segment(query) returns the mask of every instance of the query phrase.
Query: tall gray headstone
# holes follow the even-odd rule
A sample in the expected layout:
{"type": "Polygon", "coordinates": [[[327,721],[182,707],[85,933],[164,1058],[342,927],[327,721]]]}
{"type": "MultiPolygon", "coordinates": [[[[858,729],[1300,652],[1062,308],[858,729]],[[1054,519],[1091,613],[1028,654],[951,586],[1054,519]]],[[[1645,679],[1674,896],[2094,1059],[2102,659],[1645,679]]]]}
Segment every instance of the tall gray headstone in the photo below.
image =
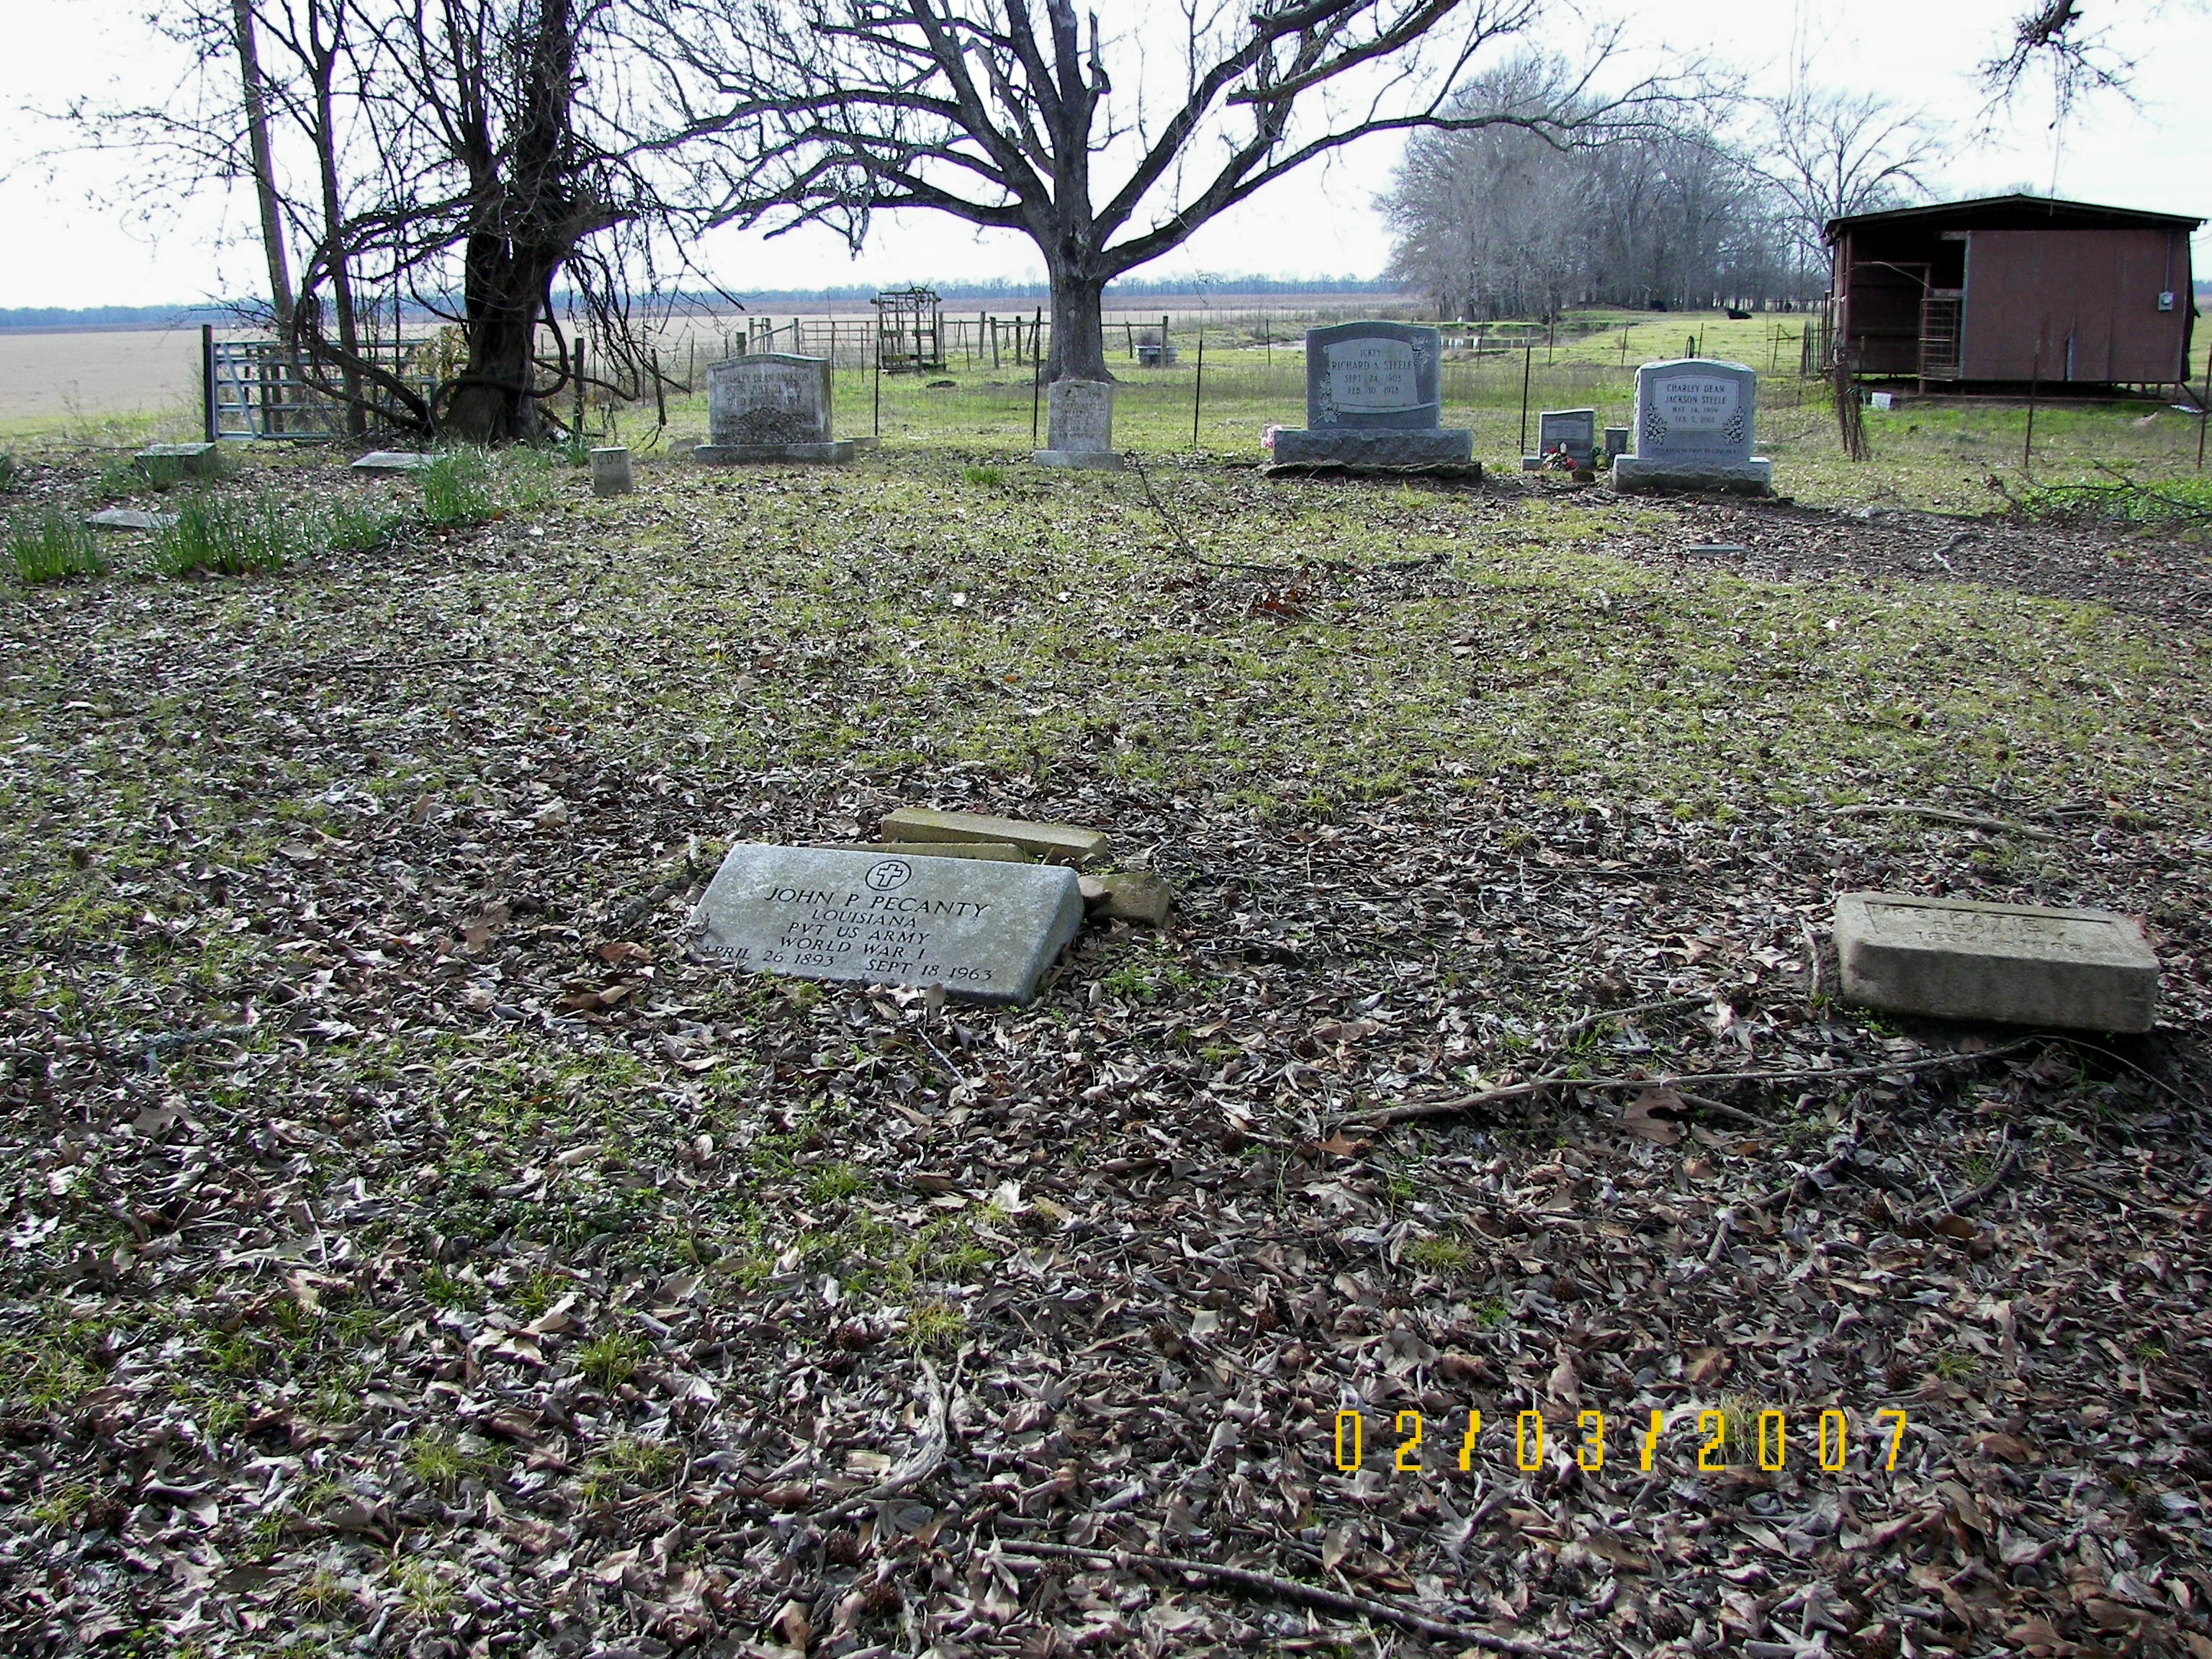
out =
{"type": "Polygon", "coordinates": [[[1307,428],[1276,428],[1271,435],[1272,466],[1395,469],[1471,465],[1472,431],[1440,428],[1441,336],[1434,327],[1366,320],[1310,330],[1306,336],[1307,428]]]}
{"type": "Polygon", "coordinates": [[[707,370],[709,441],[694,450],[696,459],[712,464],[773,461],[842,463],[852,459],[853,444],[831,440],[832,375],[827,359],[783,353],[757,353],[710,364],[707,370]]]}
{"type": "Polygon", "coordinates": [[[1032,453],[1040,465],[1061,467],[1118,470],[1123,466],[1122,454],[1114,448],[1112,434],[1115,387],[1113,382],[1063,379],[1048,386],[1048,447],[1032,453]]]}
{"type": "Polygon", "coordinates": [[[947,994],[981,1001],[1022,1003],[1035,994],[1039,981],[1079,929],[1085,908],[1076,872],[1064,866],[849,850],[741,844],[731,849],[693,912],[692,947],[699,957],[735,968],[825,980],[943,988],[947,994]]]}
{"type": "Polygon", "coordinates": [[[1644,364],[1638,372],[1633,424],[1634,454],[1618,456],[1613,464],[1613,488],[1626,493],[1655,490],[1712,490],[1763,495],[1771,490],[1771,461],[1753,455],[1758,375],[1745,365],[1717,360],[1687,358],[1644,364]]]}

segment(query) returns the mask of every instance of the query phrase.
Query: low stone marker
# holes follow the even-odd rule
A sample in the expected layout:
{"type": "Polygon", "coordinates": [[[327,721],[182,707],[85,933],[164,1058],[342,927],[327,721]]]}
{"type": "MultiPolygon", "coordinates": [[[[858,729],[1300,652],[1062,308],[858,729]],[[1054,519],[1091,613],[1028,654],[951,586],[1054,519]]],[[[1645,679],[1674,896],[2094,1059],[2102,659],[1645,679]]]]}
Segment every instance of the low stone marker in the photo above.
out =
{"type": "Polygon", "coordinates": [[[827,359],[784,353],[757,353],[710,364],[707,371],[709,441],[694,449],[695,459],[709,465],[767,463],[844,464],[853,460],[854,444],[832,441],[832,367],[827,359]]]}
{"type": "Polygon", "coordinates": [[[593,447],[589,453],[592,484],[595,495],[605,497],[632,494],[634,483],[630,451],[625,447],[593,447]]]}
{"type": "Polygon", "coordinates": [[[111,507],[88,515],[83,522],[94,527],[139,531],[155,531],[171,527],[178,522],[179,515],[131,508],[111,507]]]}
{"type": "Polygon", "coordinates": [[[436,459],[434,454],[417,452],[376,451],[365,454],[351,464],[350,470],[368,472],[404,473],[422,471],[433,465],[436,459]]]}
{"type": "Polygon", "coordinates": [[[2136,921],[2102,910],[2028,907],[1861,891],[1838,899],[1834,931],[1845,999],[1872,1008],[1928,1016],[2118,1032],[2148,1031],[2155,1020],[2159,965],[2136,921]]]}
{"type": "Polygon", "coordinates": [[[1634,453],[1618,456],[1613,465],[1613,486],[1623,494],[1659,490],[1718,491],[1764,495],[1771,493],[1771,462],[1752,453],[1754,441],[1757,374],[1745,365],[1716,360],[1690,358],[1644,364],[1638,372],[1633,424],[1634,453]]]}
{"type": "Polygon", "coordinates": [[[1020,1003],[1033,996],[1042,976],[1079,931],[1085,910],[1076,874],[1060,866],[741,843],[729,851],[693,914],[693,950],[702,957],[748,971],[777,972],[813,979],[942,988],[951,994],[981,1001],[1020,1003]]]}
{"type": "Polygon", "coordinates": [[[1607,464],[1629,451],[1630,428],[1626,427],[1607,427],[1603,429],[1604,436],[1604,456],[1607,464]]]}
{"type": "Polygon", "coordinates": [[[1266,470],[1419,470],[1480,474],[1472,459],[1472,431],[1440,428],[1440,335],[1431,327],[1371,320],[1315,329],[1306,334],[1308,428],[1273,429],[1266,470]]]}
{"type": "Polygon", "coordinates": [[[997,862],[1025,863],[1033,861],[1022,849],[1005,842],[957,842],[879,841],[825,843],[830,849],[866,851],[882,855],[951,857],[997,862]]]}
{"type": "Polygon", "coordinates": [[[1523,471],[1540,471],[1547,465],[1551,457],[1564,448],[1577,470],[1588,470],[1593,465],[1597,443],[1596,410],[1593,408],[1542,411],[1539,415],[1539,441],[1536,455],[1522,457],[1523,471]]]}
{"type": "Polygon", "coordinates": [[[885,842],[995,842],[1008,844],[1045,861],[1080,866],[1104,857],[1109,849],[1109,838],[1102,832],[1072,825],[1038,823],[988,815],[905,807],[886,813],[878,824],[878,836],[885,842]]]}
{"type": "Polygon", "coordinates": [[[212,478],[220,475],[222,462],[216,444],[208,441],[187,443],[155,444],[137,452],[134,459],[138,469],[151,482],[157,484],[170,484],[186,477],[212,478]]]}
{"type": "Polygon", "coordinates": [[[1064,379],[1048,386],[1048,447],[1033,453],[1032,458],[1037,464],[1054,467],[1121,471],[1125,464],[1122,453],[1114,448],[1112,435],[1115,386],[1112,382],[1064,379]]]}

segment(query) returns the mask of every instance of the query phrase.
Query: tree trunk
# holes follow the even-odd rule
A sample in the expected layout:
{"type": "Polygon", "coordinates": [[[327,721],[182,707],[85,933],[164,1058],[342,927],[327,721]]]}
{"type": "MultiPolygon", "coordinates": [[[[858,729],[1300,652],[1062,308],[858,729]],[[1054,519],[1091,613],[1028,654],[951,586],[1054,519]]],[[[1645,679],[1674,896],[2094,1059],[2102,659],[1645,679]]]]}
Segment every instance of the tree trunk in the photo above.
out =
{"type": "Polygon", "coordinates": [[[465,293],[469,359],[446,404],[439,424],[443,433],[472,442],[495,443],[535,438],[543,426],[542,413],[532,394],[535,374],[536,325],[546,291],[562,258],[544,250],[512,246],[494,232],[483,232],[470,237],[465,255],[465,293]]]}
{"type": "Polygon", "coordinates": [[[1062,380],[1111,380],[1105,362],[1103,338],[1103,292],[1106,278],[1081,272],[1060,262],[1048,262],[1052,309],[1051,352],[1044,373],[1048,383],[1062,380]]]}
{"type": "Polygon", "coordinates": [[[291,338],[294,298],[279,204],[275,185],[267,112],[255,38],[253,0],[233,0],[236,47],[240,66],[251,155],[277,337],[289,342],[291,338]]]}
{"type": "Polygon", "coordinates": [[[315,146],[318,155],[332,299],[337,315],[347,432],[356,439],[365,434],[368,424],[359,367],[359,343],[341,189],[338,182],[333,84],[341,52],[346,14],[336,9],[331,15],[332,36],[325,50],[315,39],[315,11],[309,14],[310,40],[317,53],[313,66],[316,101],[315,146]]]}

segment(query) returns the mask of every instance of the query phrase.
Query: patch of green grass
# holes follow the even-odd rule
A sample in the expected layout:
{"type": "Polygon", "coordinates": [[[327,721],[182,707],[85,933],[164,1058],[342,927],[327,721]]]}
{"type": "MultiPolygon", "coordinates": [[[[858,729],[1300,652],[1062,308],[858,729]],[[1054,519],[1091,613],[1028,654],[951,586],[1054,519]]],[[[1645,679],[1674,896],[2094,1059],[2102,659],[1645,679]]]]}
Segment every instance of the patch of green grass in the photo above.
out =
{"type": "Polygon", "coordinates": [[[1452,1237],[1431,1237],[1413,1240],[1406,1248],[1402,1258],[1418,1271],[1444,1278],[1457,1278],[1466,1273],[1474,1264],[1474,1252],[1462,1242],[1452,1237]]]}
{"type": "Polygon", "coordinates": [[[853,1165],[842,1163],[834,1163],[818,1167],[808,1174],[803,1189],[808,1203],[818,1206],[839,1203],[866,1190],[870,1183],[865,1173],[853,1165]]]}
{"type": "Polygon", "coordinates": [[[499,512],[490,462],[481,451],[457,450],[440,456],[419,473],[424,518],[434,528],[458,528],[489,522],[499,512]]]}
{"type": "Polygon", "coordinates": [[[1930,1370],[1936,1377],[1948,1382],[1955,1382],[1973,1375],[1978,1369],[1978,1362],[1973,1355],[1961,1350],[1949,1349],[1936,1355],[1931,1363],[1930,1370]]]}
{"type": "Polygon", "coordinates": [[[312,522],[273,493],[243,498],[195,493],[177,502],[177,521],[155,532],[153,555],[155,569],[172,578],[203,573],[232,575],[277,573],[294,559],[314,551],[317,543],[312,522]]]}
{"type": "Polygon", "coordinates": [[[328,552],[356,555],[374,551],[388,544],[405,524],[404,516],[364,499],[340,497],[328,506],[323,518],[321,542],[328,552]]]}
{"type": "Polygon", "coordinates": [[[487,1450],[473,1450],[464,1447],[459,1440],[449,1432],[432,1430],[417,1432],[410,1441],[403,1460],[409,1472],[425,1485],[443,1490],[470,1476],[486,1474],[497,1467],[497,1459],[487,1450]]]}
{"type": "Polygon", "coordinates": [[[587,1504],[617,1498],[628,1488],[659,1486],[678,1471],[684,1459],[680,1448],[670,1443],[623,1435],[600,1448],[587,1460],[579,1487],[580,1497],[587,1504]]]}
{"type": "Polygon", "coordinates": [[[969,465],[963,468],[963,476],[965,483],[980,487],[995,489],[1003,485],[1004,477],[1002,469],[994,465],[969,465]]]}
{"type": "Polygon", "coordinates": [[[950,1303],[940,1299],[929,1302],[914,1310],[909,1317],[902,1339],[906,1346],[915,1353],[947,1352],[957,1348],[968,1331],[968,1322],[964,1311],[950,1303]]]}
{"type": "Polygon", "coordinates": [[[585,1376],[603,1388],[613,1389],[629,1380],[649,1350],[636,1333],[615,1329],[600,1334],[580,1346],[576,1352],[577,1364],[585,1376]]]}
{"type": "Polygon", "coordinates": [[[103,574],[109,567],[96,531],[76,516],[59,509],[50,509],[36,516],[9,520],[6,531],[10,557],[20,579],[28,585],[103,574]]]}

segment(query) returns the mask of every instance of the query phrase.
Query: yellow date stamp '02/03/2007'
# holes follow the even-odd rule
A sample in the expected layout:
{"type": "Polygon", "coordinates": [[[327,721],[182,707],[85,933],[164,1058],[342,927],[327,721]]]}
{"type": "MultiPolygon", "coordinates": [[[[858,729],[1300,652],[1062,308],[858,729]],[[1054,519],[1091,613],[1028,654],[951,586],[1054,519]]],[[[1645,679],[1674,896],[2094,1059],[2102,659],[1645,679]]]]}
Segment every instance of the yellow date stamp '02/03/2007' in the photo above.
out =
{"type": "MultiPolygon", "coordinates": [[[[1790,1462],[1791,1431],[1788,1414],[1778,1408],[1737,1413],[1704,1407],[1696,1411],[1696,1469],[1720,1474],[1742,1467],[1739,1454],[1748,1451],[1762,1471],[1781,1471],[1790,1462]]],[[[1457,1432],[1456,1469],[1471,1471],[1478,1455],[1478,1442],[1485,1431],[1480,1410],[1468,1409],[1463,1430],[1454,1425],[1445,1431],[1447,1462],[1432,1463],[1423,1455],[1425,1422],[1422,1413],[1407,1409],[1391,1415],[1396,1448],[1389,1465],[1393,1471],[1406,1474],[1443,1474],[1450,1469],[1449,1435],[1457,1432]]],[[[1836,1407],[1821,1410],[1812,1425],[1801,1425],[1798,1445],[1805,1444],[1802,1426],[1810,1426],[1813,1443],[1808,1449],[1821,1470],[1834,1473],[1845,1469],[1852,1431],[1848,1413],[1836,1407]]],[[[1525,1410],[1516,1413],[1510,1445],[1514,1468],[1530,1473],[1545,1466],[1547,1423],[1541,1411],[1525,1410]]],[[[1605,1468],[1607,1419],[1603,1411],[1584,1410],[1577,1413],[1571,1443],[1577,1466],[1592,1474],[1605,1468]]],[[[1339,1410],[1334,1423],[1334,1461],[1337,1469],[1350,1474],[1365,1468],[1367,1448],[1364,1414],[1357,1409],[1339,1410]]],[[[1894,1471],[1908,1422],[1905,1410],[1883,1407],[1872,1413],[1875,1424],[1874,1453],[1886,1471],[1894,1471]]],[[[1651,1471],[1668,1427],[1668,1413],[1652,1408],[1635,1445],[1638,1469],[1651,1471]]],[[[1500,1455],[1509,1449],[1502,1425],[1498,1438],[1500,1455]]]]}

